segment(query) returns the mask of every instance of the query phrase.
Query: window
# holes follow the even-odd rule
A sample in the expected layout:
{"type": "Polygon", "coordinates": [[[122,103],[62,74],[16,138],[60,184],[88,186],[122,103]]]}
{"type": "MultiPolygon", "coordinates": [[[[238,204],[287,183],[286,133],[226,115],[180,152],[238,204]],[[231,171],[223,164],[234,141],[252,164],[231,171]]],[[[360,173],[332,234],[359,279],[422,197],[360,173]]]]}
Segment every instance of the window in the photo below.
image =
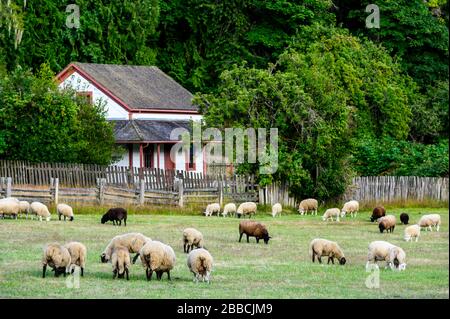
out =
{"type": "Polygon", "coordinates": [[[151,144],[146,147],[144,147],[144,167],[147,168],[154,168],[153,161],[153,144],[151,144]]]}
{"type": "Polygon", "coordinates": [[[91,91],[81,91],[83,92],[78,92],[76,93],[77,97],[83,98],[86,99],[86,103],[92,105],[93,105],[93,92],[91,91]]]}

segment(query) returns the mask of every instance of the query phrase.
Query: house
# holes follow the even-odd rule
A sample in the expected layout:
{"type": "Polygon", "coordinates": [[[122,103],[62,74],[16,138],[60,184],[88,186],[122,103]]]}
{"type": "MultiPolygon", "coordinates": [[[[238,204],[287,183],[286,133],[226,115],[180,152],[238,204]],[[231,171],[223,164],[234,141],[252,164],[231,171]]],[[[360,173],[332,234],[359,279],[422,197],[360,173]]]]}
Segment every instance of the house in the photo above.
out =
{"type": "Polygon", "coordinates": [[[139,66],[81,63],[76,62],[70,64],[56,76],[61,88],[74,88],[78,95],[86,97],[90,103],[95,103],[100,100],[105,104],[107,119],[114,122],[114,131],[116,142],[124,146],[127,151],[115,164],[122,166],[148,168],[161,168],[202,172],[206,172],[203,150],[196,150],[196,152],[179,152],[173,162],[170,156],[170,150],[177,140],[170,139],[170,133],[177,128],[183,128],[191,130],[191,121],[200,121],[202,117],[197,106],[192,104],[192,94],[170,77],[155,66],[139,66]]]}

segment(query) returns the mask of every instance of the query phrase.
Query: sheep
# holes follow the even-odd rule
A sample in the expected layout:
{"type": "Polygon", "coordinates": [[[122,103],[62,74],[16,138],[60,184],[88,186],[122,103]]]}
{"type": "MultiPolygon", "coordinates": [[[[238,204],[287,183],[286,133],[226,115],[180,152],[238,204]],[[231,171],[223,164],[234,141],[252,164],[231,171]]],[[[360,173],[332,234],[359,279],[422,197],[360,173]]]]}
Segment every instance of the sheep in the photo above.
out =
{"type": "Polygon", "coordinates": [[[384,207],[382,206],[378,206],[373,209],[373,210],[371,218],[371,222],[373,222],[378,219],[385,216],[386,215],[386,211],[384,207]]]}
{"type": "Polygon", "coordinates": [[[429,214],[427,215],[423,215],[420,219],[418,223],[418,224],[420,227],[424,227],[429,230],[432,231],[432,226],[435,226],[437,232],[439,232],[439,230],[441,222],[441,218],[439,214],[429,214]]]}
{"type": "Polygon", "coordinates": [[[396,269],[401,270],[406,270],[406,255],[403,249],[385,241],[374,241],[369,244],[367,261],[366,266],[366,270],[373,261],[378,269],[377,261],[386,261],[386,268],[390,267],[393,271],[396,267],[396,269]]]}
{"type": "Polygon", "coordinates": [[[404,240],[407,241],[412,241],[414,237],[415,238],[417,243],[420,236],[421,227],[419,225],[415,224],[405,228],[404,233],[404,240]]]}
{"type": "Polygon", "coordinates": [[[51,217],[51,215],[46,205],[43,204],[39,202],[32,202],[30,206],[31,208],[32,214],[36,215],[38,216],[40,221],[42,222],[42,218],[44,218],[47,220],[45,221],[50,221],[51,217]]]}
{"type": "Polygon", "coordinates": [[[151,241],[151,238],[147,237],[140,233],[128,233],[126,234],[118,235],[113,238],[109,243],[103,252],[100,257],[102,263],[106,263],[110,261],[113,249],[117,246],[122,246],[127,247],[130,253],[136,253],[136,256],[132,259],[134,264],[139,256],[140,249],[148,242],[151,241]]]}
{"type": "Polygon", "coordinates": [[[61,220],[61,216],[64,216],[64,221],[66,220],[66,216],[71,221],[75,220],[74,219],[74,216],[72,207],[66,204],[58,204],[57,207],[57,212],[59,219],[60,220],[61,220]]]}
{"type": "Polygon", "coordinates": [[[74,273],[75,266],[79,266],[81,270],[81,276],[84,276],[84,271],[86,263],[87,255],[87,250],[85,245],[79,242],[77,242],[73,241],[66,244],[64,246],[68,250],[71,257],[70,273],[74,273]]]}
{"type": "Polygon", "coordinates": [[[249,218],[251,218],[251,215],[255,215],[257,210],[257,206],[256,203],[252,202],[245,202],[241,204],[240,204],[236,212],[236,213],[239,219],[242,216],[249,215],[249,218]]]}
{"type": "Polygon", "coordinates": [[[201,232],[193,228],[187,228],[183,230],[183,243],[184,253],[188,253],[190,248],[191,251],[195,245],[198,248],[202,248],[204,247],[203,242],[203,236],[201,232]]]}
{"type": "Polygon", "coordinates": [[[381,217],[379,220],[379,227],[380,233],[383,233],[384,230],[386,230],[386,232],[391,232],[391,234],[394,230],[396,225],[396,217],[393,215],[386,215],[388,216],[381,217]]]}
{"type": "Polygon", "coordinates": [[[248,221],[250,220],[246,221],[241,221],[239,225],[239,230],[240,238],[239,236],[239,241],[240,243],[243,235],[244,234],[246,234],[247,239],[247,243],[249,243],[249,237],[255,237],[258,244],[260,239],[263,239],[265,244],[268,244],[270,237],[267,229],[266,226],[258,222],[254,221],[248,221]]]}
{"type": "Polygon", "coordinates": [[[158,280],[161,280],[163,272],[167,272],[169,281],[171,280],[170,276],[170,272],[173,268],[176,261],[176,257],[173,249],[169,246],[158,241],[150,241],[143,246],[139,252],[141,261],[144,268],[145,268],[147,280],[150,281],[152,276],[153,272],[156,272],[158,280]]]}
{"type": "Polygon", "coordinates": [[[316,255],[319,263],[322,263],[321,258],[323,256],[328,256],[328,265],[331,261],[334,265],[334,257],[338,260],[340,265],[344,265],[346,263],[346,259],[342,250],[337,243],[332,241],[320,238],[315,238],[310,243],[310,255],[314,264],[316,255]]]}
{"type": "Polygon", "coordinates": [[[225,217],[228,215],[233,216],[236,214],[236,205],[233,203],[229,203],[225,205],[222,214],[222,216],[225,217]]]}
{"type": "Polygon", "coordinates": [[[409,221],[409,215],[407,213],[403,213],[400,215],[400,219],[403,224],[407,225],[409,221]]]}
{"type": "Polygon", "coordinates": [[[208,205],[207,205],[206,209],[204,213],[205,216],[212,216],[215,212],[219,217],[220,209],[220,204],[218,203],[213,203],[208,205]]]}
{"type": "Polygon", "coordinates": [[[71,257],[69,252],[67,248],[57,243],[50,243],[44,248],[44,252],[42,260],[43,268],[42,278],[45,278],[47,265],[50,266],[55,273],[55,277],[57,277],[61,274],[64,274],[64,278],[69,271],[69,268],[71,264],[71,257]]]}
{"type": "Polygon", "coordinates": [[[331,221],[333,221],[333,217],[336,217],[336,221],[339,222],[340,210],[339,208],[331,208],[326,210],[322,218],[324,222],[325,221],[331,218],[331,221]]]}
{"type": "Polygon", "coordinates": [[[272,217],[277,217],[275,216],[279,214],[281,217],[282,209],[282,205],[279,203],[277,203],[272,206],[272,217]]]}
{"type": "Polygon", "coordinates": [[[299,205],[299,207],[298,212],[302,215],[306,213],[306,214],[310,211],[313,213],[311,214],[317,215],[318,203],[319,202],[315,199],[310,198],[308,199],[302,200],[299,205]]]}
{"type": "Polygon", "coordinates": [[[31,212],[31,210],[30,203],[27,201],[19,201],[19,214],[26,214],[26,219],[28,219],[28,214],[32,213],[31,212]]]}
{"type": "Polygon", "coordinates": [[[102,217],[101,219],[101,223],[104,224],[109,221],[113,221],[112,222],[115,226],[117,221],[117,225],[121,226],[122,220],[124,221],[124,226],[126,226],[127,214],[127,213],[126,209],[118,207],[114,208],[112,208],[107,211],[102,217]]]}
{"type": "Polygon", "coordinates": [[[212,270],[213,262],[213,258],[209,252],[206,249],[200,248],[199,249],[195,249],[190,252],[187,258],[187,265],[189,269],[194,275],[194,282],[198,282],[199,280],[206,281],[209,285],[210,281],[210,277],[212,270]]]}
{"type": "Polygon", "coordinates": [[[126,280],[129,280],[129,269],[131,265],[130,256],[128,249],[126,247],[118,245],[114,247],[111,258],[112,264],[113,275],[113,279],[117,278],[116,277],[120,278],[124,278],[124,274],[126,276],[126,280]]]}
{"type": "Polygon", "coordinates": [[[341,211],[341,217],[343,217],[348,213],[350,213],[352,218],[353,217],[356,217],[359,210],[359,205],[358,201],[354,200],[348,202],[346,202],[343,207],[341,211]],[[354,216],[353,215],[354,213],[354,216]]]}
{"type": "Polygon", "coordinates": [[[19,202],[17,199],[8,197],[10,198],[5,198],[0,200],[0,213],[2,216],[7,215],[11,215],[16,220],[20,210],[20,207],[19,202]]]}

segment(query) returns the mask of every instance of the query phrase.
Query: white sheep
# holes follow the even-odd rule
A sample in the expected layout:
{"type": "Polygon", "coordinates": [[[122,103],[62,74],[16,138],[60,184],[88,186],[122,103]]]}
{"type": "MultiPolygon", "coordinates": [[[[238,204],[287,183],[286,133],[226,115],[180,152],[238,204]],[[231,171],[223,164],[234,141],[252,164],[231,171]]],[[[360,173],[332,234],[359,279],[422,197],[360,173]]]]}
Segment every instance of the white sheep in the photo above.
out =
{"type": "Polygon", "coordinates": [[[241,204],[240,204],[236,212],[236,214],[238,217],[239,218],[242,216],[249,215],[249,218],[251,218],[251,215],[255,215],[257,210],[257,206],[256,203],[252,202],[245,202],[241,204]]]}
{"type": "Polygon", "coordinates": [[[205,216],[212,216],[215,212],[219,217],[220,209],[220,204],[218,203],[213,203],[208,205],[207,205],[206,209],[204,213],[205,216]]]}
{"type": "Polygon", "coordinates": [[[327,221],[327,220],[331,219],[331,221],[333,221],[333,217],[335,217],[337,222],[341,221],[339,220],[340,214],[341,212],[339,208],[329,208],[331,209],[327,209],[322,217],[323,221],[327,221]]]}
{"type": "Polygon", "coordinates": [[[434,226],[435,227],[437,232],[439,232],[439,230],[441,222],[441,218],[439,214],[429,214],[427,215],[423,215],[420,219],[418,223],[419,226],[426,229],[427,230],[432,231],[432,226],[434,226]]]}
{"type": "Polygon", "coordinates": [[[334,257],[338,260],[340,265],[344,265],[346,263],[346,259],[342,250],[337,243],[332,241],[320,238],[316,238],[311,241],[309,249],[313,264],[315,260],[316,255],[319,263],[322,263],[321,258],[323,256],[328,256],[328,265],[330,261],[334,264],[334,257]]]}
{"type": "Polygon", "coordinates": [[[57,212],[59,220],[61,220],[61,216],[64,216],[64,221],[66,220],[66,216],[71,221],[73,221],[74,217],[73,211],[72,207],[66,204],[62,204],[62,203],[57,205],[57,212]]]}
{"type": "Polygon", "coordinates": [[[103,252],[100,256],[101,262],[104,263],[110,262],[113,249],[117,246],[123,246],[128,248],[129,252],[138,254],[132,259],[134,264],[139,256],[140,249],[148,242],[151,241],[151,238],[147,237],[140,233],[125,233],[127,234],[118,235],[111,239],[111,240],[103,252]]]}
{"type": "Polygon", "coordinates": [[[415,224],[416,225],[412,225],[405,228],[404,233],[404,240],[407,241],[412,241],[414,237],[415,238],[417,243],[420,236],[420,233],[421,229],[419,225],[415,224]]]}
{"type": "Polygon", "coordinates": [[[210,276],[212,271],[213,263],[213,258],[209,252],[206,249],[200,248],[199,249],[195,249],[190,252],[187,258],[187,264],[189,269],[194,275],[194,282],[198,282],[200,280],[210,283],[210,276]]]}
{"type": "Polygon", "coordinates": [[[316,199],[310,198],[308,199],[302,200],[299,205],[299,207],[298,212],[302,215],[306,214],[310,211],[312,215],[317,215],[318,206],[318,202],[316,199]]]}
{"type": "Polygon", "coordinates": [[[384,241],[374,241],[369,244],[367,261],[366,265],[366,269],[368,269],[371,262],[375,263],[376,267],[378,268],[377,261],[386,261],[386,268],[390,267],[393,271],[396,267],[399,270],[406,270],[406,255],[403,249],[388,242],[384,241]]]}
{"type": "Polygon", "coordinates": [[[17,199],[9,197],[10,198],[5,198],[0,200],[0,213],[3,217],[5,215],[9,215],[13,216],[16,220],[20,210],[20,208],[19,202],[17,199]]]}
{"type": "Polygon", "coordinates": [[[184,252],[187,253],[191,250],[192,250],[194,246],[201,248],[203,248],[204,245],[203,240],[203,236],[201,232],[194,228],[187,228],[183,230],[183,244],[184,252]]]}
{"type": "Polygon", "coordinates": [[[345,203],[341,211],[341,217],[343,217],[347,214],[350,213],[352,218],[353,217],[356,217],[359,210],[359,205],[358,201],[354,200],[352,200],[350,201],[345,203]],[[354,213],[354,216],[353,215],[354,213]]]}
{"type": "Polygon", "coordinates": [[[81,276],[84,276],[84,271],[86,264],[87,254],[87,250],[85,245],[79,242],[77,242],[73,241],[66,244],[64,246],[68,250],[71,257],[71,264],[69,270],[72,274],[76,266],[79,266],[81,270],[81,276]]]}
{"type": "Polygon", "coordinates": [[[47,206],[39,202],[34,202],[30,205],[32,213],[38,216],[40,221],[42,221],[42,217],[46,219],[46,221],[50,221],[51,217],[51,215],[49,211],[47,206]]]}
{"type": "Polygon", "coordinates": [[[222,216],[225,217],[229,215],[234,217],[234,216],[236,213],[236,205],[233,203],[229,203],[225,205],[222,214],[222,216]]]}
{"type": "Polygon", "coordinates": [[[19,214],[26,214],[26,218],[27,220],[28,216],[31,212],[31,207],[29,202],[27,201],[19,201],[19,214]]]}
{"type": "Polygon", "coordinates": [[[55,277],[59,276],[60,274],[64,274],[65,277],[67,272],[68,274],[71,263],[71,257],[69,252],[67,248],[57,243],[51,243],[44,248],[44,252],[42,260],[43,268],[43,272],[42,277],[45,278],[47,265],[51,267],[55,273],[55,277]]]}
{"type": "Polygon", "coordinates": [[[170,276],[170,272],[173,268],[177,259],[173,250],[170,246],[158,241],[150,241],[145,244],[141,249],[139,253],[142,264],[145,269],[146,273],[147,280],[151,280],[152,274],[154,272],[156,272],[158,280],[161,280],[163,272],[167,272],[169,281],[171,280],[170,276]]]}
{"type": "Polygon", "coordinates": [[[115,246],[113,250],[111,258],[113,274],[113,279],[115,279],[117,275],[118,278],[122,278],[126,275],[126,280],[129,280],[129,269],[131,265],[131,261],[129,252],[127,248],[123,246],[115,246]]]}
{"type": "Polygon", "coordinates": [[[275,217],[279,214],[281,217],[282,209],[282,205],[279,203],[277,203],[272,206],[272,217],[275,217]]]}

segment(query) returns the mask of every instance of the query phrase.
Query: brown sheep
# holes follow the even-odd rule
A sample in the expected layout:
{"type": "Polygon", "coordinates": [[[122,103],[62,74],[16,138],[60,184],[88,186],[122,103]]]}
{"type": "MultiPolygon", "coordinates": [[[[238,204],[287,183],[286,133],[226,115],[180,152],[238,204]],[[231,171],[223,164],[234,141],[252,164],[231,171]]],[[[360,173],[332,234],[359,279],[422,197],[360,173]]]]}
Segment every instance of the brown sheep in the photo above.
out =
{"type": "Polygon", "coordinates": [[[373,222],[386,215],[386,211],[384,207],[382,206],[378,206],[373,209],[373,210],[371,218],[371,222],[373,222]]]}
{"type": "Polygon", "coordinates": [[[239,242],[241,242],[242,237],[245,232],[247,239],[247,244],[249,241],[249,237],[254,237],[256,238],[256,242],[259,243],[259,240],[262,239],[264,240],[265,244],[268,244],[270,237],[266,227],[262,224],[258,222],[254,221],[250,221],[249,220],[245,221],[241,221],[239,225],[239,231],[240,235],[239,242]]]}
{"type": "Polygon", "coordinates": [[[380,233],[383,233],[384,230],[386,230],[386,232],[391,232],[391,234],[394,230],[396,225],[396,219],[394,215],[388,215],[381,218],[380,217],[379,223],[379,227],[380,233]]]}

